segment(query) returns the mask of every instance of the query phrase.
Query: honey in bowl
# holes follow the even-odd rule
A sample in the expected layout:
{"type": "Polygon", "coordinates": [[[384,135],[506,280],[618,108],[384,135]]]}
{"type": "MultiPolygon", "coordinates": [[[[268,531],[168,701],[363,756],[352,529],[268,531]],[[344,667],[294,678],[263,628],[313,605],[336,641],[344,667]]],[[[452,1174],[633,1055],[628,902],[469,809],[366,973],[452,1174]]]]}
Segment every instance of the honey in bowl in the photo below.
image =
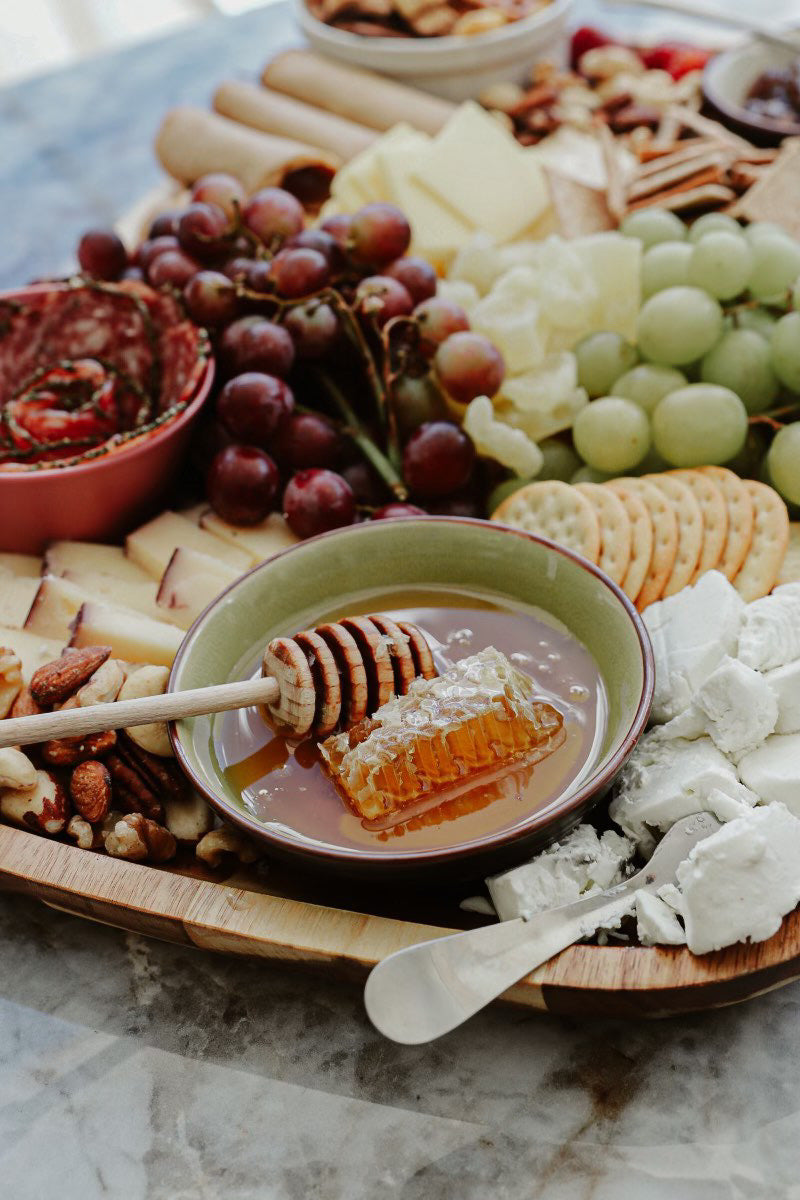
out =
{"type": "MultiPolygon", "coordinates": [[[[220,714],[212,724],[212,753],[234,791],[241,796],[242,809],[275,832],[296,843],[355,853],[364,848],[393,855],[469,844],[491,834],[512,832],[535,812],[544,809],[587,779],[599,757],[606,727],[607,707],[602,679],[594,659],[573,635],[548,615],[532,608],[499,607],[491,598],[477,594],[421,591],[407,594],[375,595],[329,617],[333,620],[358,613],[382,612],[396,621],[411,622],[424,630],[432,647],[437,668],[442,673],[457,662],[494,646],[534,682],[533,702],[556,710],[563,722],[563,733],[554,749],[538,762],[516,761],[492,774],[424,799],[388,822],[362,820],[348,805],[322,763],[318,743],[309,739],[297,745],[274,733],[255,709],[220,714]]],[[[242,665],[241,678],[258,675],[261,646],[257,643],[242,665]]]]}

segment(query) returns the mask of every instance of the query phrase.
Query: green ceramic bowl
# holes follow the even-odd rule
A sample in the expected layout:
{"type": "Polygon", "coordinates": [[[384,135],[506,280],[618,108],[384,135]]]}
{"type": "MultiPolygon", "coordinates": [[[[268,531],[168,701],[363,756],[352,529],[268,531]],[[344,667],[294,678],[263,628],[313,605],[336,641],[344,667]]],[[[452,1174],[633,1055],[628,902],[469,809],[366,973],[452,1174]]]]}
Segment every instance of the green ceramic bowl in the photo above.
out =
{"type": "Polygon", "coordinates": [[[254,646],[352,610],[369,611],[371,598],[396,591],[453,589],[482,594],[501,607],[534,606],[558,619],[592,653],[607,691],[608,717],[605,735],[590,773],[545,809],[533,813],[513,830],[458,843],[458,821],[452,823],[454,843],[445,848],[397,850],[320,846],[259,821],[244,808],[239,794],[224,775],[212,746],[214,716],[182,720],[172,728],[173,745],[184,770],[221,816],[267,846],[274,856],[304,861],[307,865],[345,875],[403,875],[474,878],[522,860],[569,830],[605,793],[645,727],[652,700],[654,671],[651,646],[639,615],[621,591],[598,568],[554,543],[496,523],[444,517],[425,517],[366,523],[305,541],[267,561],[236,582],[202,614],[187,635],[174,664],[169,689],[177,690],[242,678],[245,663],[252,664],[254,646]]]}

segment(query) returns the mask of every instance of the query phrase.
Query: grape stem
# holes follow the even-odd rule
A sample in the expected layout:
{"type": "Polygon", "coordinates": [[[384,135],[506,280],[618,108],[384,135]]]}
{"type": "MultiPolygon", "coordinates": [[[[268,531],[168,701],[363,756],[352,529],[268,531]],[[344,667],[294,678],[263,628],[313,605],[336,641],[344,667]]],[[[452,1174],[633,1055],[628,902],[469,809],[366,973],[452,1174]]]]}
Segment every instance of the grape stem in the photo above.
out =
{"type": "Polygon", "coordinates": [[[786,417],[793,418],[800,416],[800,405],[792,404],[749,417],[749,425],[764,424],[776,431],[789,422],[777,419],[786,417]]]}
{"type": "Polygon", "coordinates": [[[358,447],[398,500],[407,501],[408,491],[393,463],[378,448],[367,432],[341,390],[325,371],[320,368],[314,368],[314,374],[325,389],[340,414],[345,426],[344,431],[358,447]]]}

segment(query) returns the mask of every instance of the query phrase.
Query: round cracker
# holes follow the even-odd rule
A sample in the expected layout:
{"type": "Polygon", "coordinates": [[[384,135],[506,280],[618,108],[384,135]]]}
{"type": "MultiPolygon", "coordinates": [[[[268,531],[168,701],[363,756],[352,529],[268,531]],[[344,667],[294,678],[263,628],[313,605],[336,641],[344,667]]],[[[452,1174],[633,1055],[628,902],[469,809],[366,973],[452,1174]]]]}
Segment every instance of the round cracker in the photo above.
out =
{"type": "Polygon", "coordinates": [[[640,611],[661,597],[665,585],[671,574],[675,560],[678,546],[678,526],[674,509],[664,493],[644,478],[623,477],[618,480],[610,480],[606,485],[617,491],[624,488],[637,494],[647,508],[653,529],[653,547],[647,574],[641,590],[634,601],[640,611]]]}
{"type": "Polygon", "coordinates": [[[707,475],[693,468],[674,469],[667,474],[683,481],[691,490],[700,507],[703,523],[703,543],[694,578],[695,580],[707,571],[716,568],[721,560],[727,535],[728,523],[728,510],[723,493],[711,475],[707,475]]]}
{"type": "Polygon", "coordinates": [[[631,601],[635,601],[641,590],[647,575],[652,554],[654,537],[652,524],[648,510],[638,495],[622,487],[614,489],[614,494],[618,496],[625,509],[631,525],[631,549],[629,565],[621,586],[625,594],[631,601]]]}
{"type": "Polygon", "coordinates": [[[771,591],[779,576],[789,542],[789,520],[786,505],[774,489],[755,480],[745,479],[743,483],[753,503],[754,515],[753,535],[750,548],[741,569],[732,582],[743,599],[749,602],[766,595],[771,591]]]}
{"type": "Polygon", "coordinates": [[[723,553],[716,567],[731,581],[735,578],[743,563],[750,547],[753,533],[754,517],[753,501],[742,479],[728,468],[710,465],[697,468],[698,471],[712,479],[722,492],[728,510],[728,525],[723,553]]]}
{"type": "Polygon", "coordinates": [[[576,488],[557,480],[533,482],[514,492],[501,503],[492,515],[492,519],[549,539],[576,552],[596,564],[599,558],[601,537],[598,518],[590,502],[576,488]]]}
{"type": "Polygon", "coordinates": [[[672,570],[663,588],[662,597],[667,597],[680,591],[690,583],[695,574],[703,543],[703,520],[699,505],[692,492],[686,484],[670,475],[652,474],[644,477],[661,490],[673,507],[678,524],[678,545],[672,570]]]}
{"type": "Polygon", "coordinates": [[[616,584],[621,585],[625,577],[630,562],[631,550],[631,523],[622,500],[612,491],[592,482],[586,482],[576,485],[577,489],[587,498],[595,510],[600,525],[601,543],[598,565],[616,584]]]}

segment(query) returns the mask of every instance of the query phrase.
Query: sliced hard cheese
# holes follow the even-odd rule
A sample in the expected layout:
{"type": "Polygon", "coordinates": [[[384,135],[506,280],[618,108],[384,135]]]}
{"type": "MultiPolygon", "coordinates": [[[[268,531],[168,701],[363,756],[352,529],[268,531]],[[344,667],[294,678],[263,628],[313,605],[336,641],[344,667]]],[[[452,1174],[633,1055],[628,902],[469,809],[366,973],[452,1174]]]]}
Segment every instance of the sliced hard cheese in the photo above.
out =
{"type": "Polygon", "coordinates": [[[120,547],[97,543],[74,541],[59,541],[51,544],[45,553],[42,574],[63,575],[66,570],[101,572],[112,575],[120,580],[141,581],[147,578],[146,573],[127,557],[120,547]]]}
{"type": "Polygon", "coordinates": [[[161,666],[170,666],[183,639],[183,632],[173,625],[155,621],[147,617],[117,608],[93,602],[87,602],[81,608],[77,616],[70,645],[78,647],[93,645],[110,645],[114,656],[129,662],[149,663],[161,666]]]}
{"type": "Polygon", "coordinates": [[[19,658],[22,666],[23,682],[28,683],[36,670],[41,666],[59,657],[64,647],[64,642],[56,639],[52,639],[24,630],[13,630],[0,626],[0,646],[13,650],[19,658]]]}
{"type": "Polygon", "coordinates": [[[17,576],[9,574],[0,575],[0,623],[6,626],[14,628],[21,628],[24,624],[35,595],[39,586],[39,579],[17,576]]]}
{"type": "Polygon", "coordinates": [[[257,525],[244,527],[232,525],[225,521],[210,509],[206,509],[200,519],[201,527],[216,537],[237,547],[250,555],[254,563],[259,563],[292,545],[296,544],[299,540],[292,532],[282,514],[272,513],[257,525]]]}
{"type": "Polygon", "coordinates": [[[148,577],[138,581],[122,581],[111,575],[100,572],[84,572],[68,570],[63,575],[63,580],[80,588],[86,593],[85,599],[92,598],[120,606],[159,620],[169,620],[168,616],[159,610],[156,604],[158,585],[148,577]]]}
{"type": "Polygon", "coordinates": [[[166,511],[129,535],[126,541],[126,554],[155,580],[160,580],[176,548],[181,547],[192,549],[227,563],[243,572],[254,564],[252,556],[246,552],[220,540],[174,512],[166,511]]]}
{"type": "Polygon", "coordinates": [[[39,577],[42,572],[42,560],[37,556],[6,552],[1,552],[0,557],[0,570],[21,577],[39,577]]]}
{"type": "Polygon", "coordinates": [[[173,553],[158,590],[157,605],[164,613],[164,618],[186,630],[209,603],[223,590],[241,576],[240,572],[227,564],[197,551],[181,547],[173,553]]]}
{"type": "Polygon", "coordinates": [[[90,599],[90,595],[80,587],[59,576],[46,575],[41,581],[25,622],[25,628],[33,632],[65,642],[69,639],[71,632],[71,624],[83,604],[90,599]]]}

